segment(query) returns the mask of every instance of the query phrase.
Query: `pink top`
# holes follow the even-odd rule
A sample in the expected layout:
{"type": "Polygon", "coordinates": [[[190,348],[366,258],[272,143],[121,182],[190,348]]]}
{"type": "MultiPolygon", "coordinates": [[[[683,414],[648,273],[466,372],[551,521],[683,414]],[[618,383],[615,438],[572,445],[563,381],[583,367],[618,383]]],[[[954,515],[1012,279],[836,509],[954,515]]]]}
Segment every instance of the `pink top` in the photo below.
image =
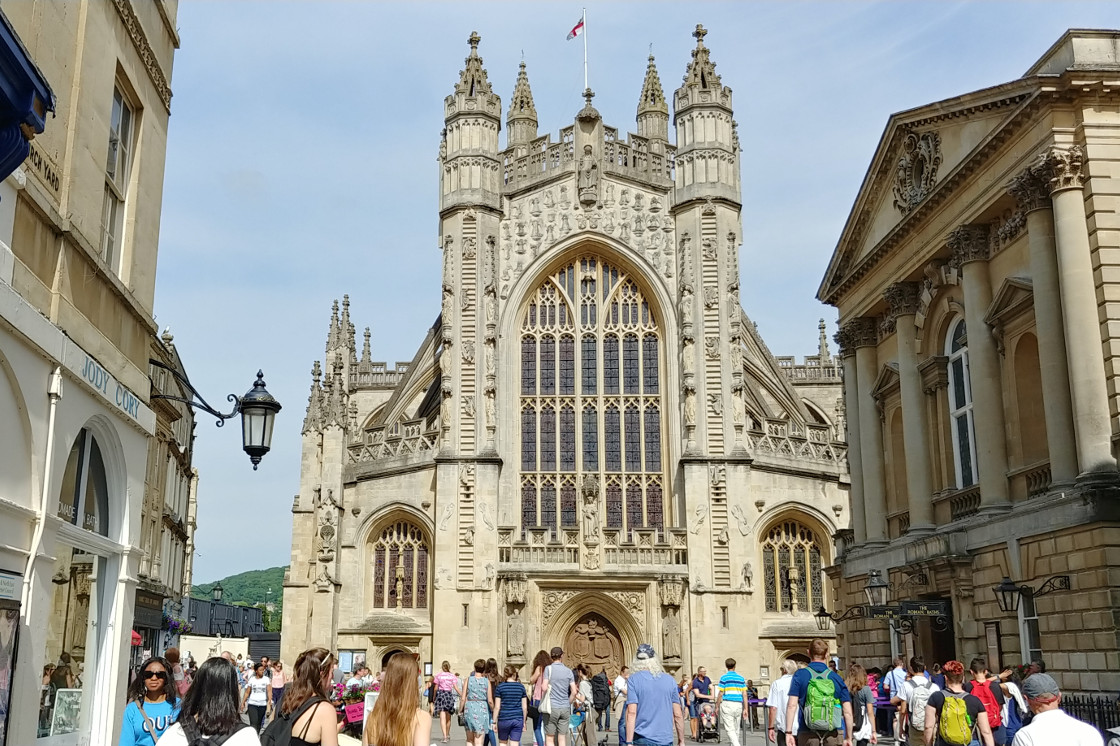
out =
{"type": "Polygon", "coordinates": [[[271,680],[272,689],[282,689],[285,685],[285,675],[283,670],[278,670],[274,668],[270,668],[269,673],[271,680]]]}
{"type": "Polygon", "coordinates": [[[433,681],[436,685],[438,691],[450,691],[454,689],[456,681],[456,678],[453,673],[441,671],[433,677],[433,681]]]}

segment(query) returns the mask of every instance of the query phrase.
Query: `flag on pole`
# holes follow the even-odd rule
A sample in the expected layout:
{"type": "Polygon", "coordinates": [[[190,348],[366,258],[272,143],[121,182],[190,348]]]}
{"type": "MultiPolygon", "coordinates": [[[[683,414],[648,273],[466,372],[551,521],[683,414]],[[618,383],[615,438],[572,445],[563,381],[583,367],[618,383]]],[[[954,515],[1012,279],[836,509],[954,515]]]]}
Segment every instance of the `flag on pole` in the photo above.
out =
{"type": "Polygon", "coordinates": [[[585,22],[583,18],[571,29],[571,30],[567,36],[567,40],[571,40],[575,38],[581,34],[584,30],[585,22]]]}

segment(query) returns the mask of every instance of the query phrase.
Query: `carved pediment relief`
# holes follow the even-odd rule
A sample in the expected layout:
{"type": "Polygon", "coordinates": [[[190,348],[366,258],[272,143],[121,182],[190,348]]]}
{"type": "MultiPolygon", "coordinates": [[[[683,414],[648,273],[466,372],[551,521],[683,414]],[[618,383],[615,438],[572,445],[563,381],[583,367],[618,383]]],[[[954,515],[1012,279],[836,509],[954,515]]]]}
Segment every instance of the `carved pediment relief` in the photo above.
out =
{"type": "Polygon", "coordinates": [[[941,148],[941,138],[937,132],[916,133],[910,131],[903,140],[902,152],[898,160],[893,188],[895,206],[904,216],[908,213],[932,191],[942,159],[941,148]]]}

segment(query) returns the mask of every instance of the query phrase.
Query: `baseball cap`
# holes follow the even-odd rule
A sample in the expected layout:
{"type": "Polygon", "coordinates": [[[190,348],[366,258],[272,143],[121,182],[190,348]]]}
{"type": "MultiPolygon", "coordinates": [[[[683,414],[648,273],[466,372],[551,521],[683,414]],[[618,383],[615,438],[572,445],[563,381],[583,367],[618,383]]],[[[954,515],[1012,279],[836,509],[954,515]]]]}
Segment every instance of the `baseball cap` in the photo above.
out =
{"type": "Polygon", "coordinates": [[[563,655],[563,651],[560,646],[556,646],[551,649],[550,654],[552,658],[557,658],[563,655]]]}
{"type": "Polygon", "coordinates": [[[1050,675],[1043,673],[1037,673],[1030,676],[1023,682],[1022,689],[1023,693],[1030,699],[1047,699],[1057,697],[1061,695],[1057,682],[1050,675]]]}

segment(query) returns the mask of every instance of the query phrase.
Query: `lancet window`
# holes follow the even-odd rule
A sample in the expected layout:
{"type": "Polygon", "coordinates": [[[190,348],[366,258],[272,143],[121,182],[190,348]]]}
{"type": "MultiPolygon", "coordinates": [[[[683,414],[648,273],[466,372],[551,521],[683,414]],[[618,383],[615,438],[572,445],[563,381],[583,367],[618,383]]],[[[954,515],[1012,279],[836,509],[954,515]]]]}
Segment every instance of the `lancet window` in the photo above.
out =
{"type": "Polygon", "coordinates": [[[797,522],[787,520],[774,525],[768,532],[762,547],[766,612],[790,612],[794,610],[794,601],[799,612],[810,612],[823,606],[822,553],[820,539],[812,530],[797,522]]]}
{"type": "Polygon", "coordinates": [[[582,509],[577,496],[592,482],[597,485],[599,525],[629,533],[638,528],[663,528],[665,511],[663,435],[662,336],[654,315],[638,284],[622,270],[594,256],[585,256],[565,265],[547,277],[529,299],[521,320],[521,537],[534,529],[545,529],[551,539],[559,538],[562,529],[577,530],[582,509]]]}
{"type": "Polygon", "coordinates": [[[400,521],[387,526],[372,540],[371,551],[373,566],[372,591],[372,608],[390,608],[423,609],[428,607],[429,551],[428,546],[421,530],[410,522],[400,521]]]}

